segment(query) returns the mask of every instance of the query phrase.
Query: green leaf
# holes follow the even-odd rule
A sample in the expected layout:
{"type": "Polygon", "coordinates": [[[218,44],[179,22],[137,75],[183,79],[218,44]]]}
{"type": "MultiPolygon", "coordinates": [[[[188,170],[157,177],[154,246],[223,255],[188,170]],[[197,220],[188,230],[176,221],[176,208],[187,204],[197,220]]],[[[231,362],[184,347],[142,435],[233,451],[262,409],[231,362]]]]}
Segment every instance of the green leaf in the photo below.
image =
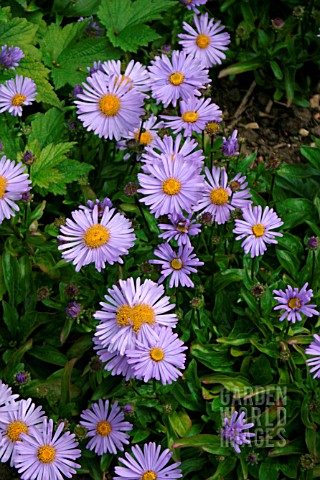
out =
{"type": "Polygon", "coordinates": [[[222,384],[224,387],[233,392],[243,388],[250,387],[251,385],[248,379],[239,374],[234,373],[231,375],[208,375],[200,378],[201,382],[205,384],[222,384]]]}
{"type": "Polygon", "coordinates": [[[290,275],[294,280],[297,275],[297,272],[299,268],[300,264],[300,263],[296,255],[288,251],[282,250],[278,248],[276,248],[276,254],[279,261],[282,266],[290,275]]]}
{"type": "Polygon", "coordinates": [[[38,113],[36,114],[31,124],[32,131],[28,139],[28,143],[36,139],[39,143],[40,149],[46,146],[50,143],[54,143],[61,139],[62,132],[64,131],[64,113],[56,108],[52,108],[45,113],[46,114],[38,113]]]}
{"type": "Polygon", "coordinates": [[[64,367],[68,362],[67,357],[55,347],[48,345],[43,346],[37,346],[33,347],[29,354],[30,355],[44,362],[64,367]]]}
{"type": "Polygon", "coordinates": [[[13,45],[20,47],[25,54],[26,46],[33,43],[38,27],[38,26],[34,24],[29,22],[23,18],[14,18],[8,22],[0,23],[0,45],[6,44],[9,46],[13,45]]]}
{"type": "Polygon", "coordinates": [[[260,355],[251,366],[250,370],[250,374],[251,374],[255,383],[258,384],[264,385],[268,384],[272,382],[273,376],[271,372],[271,365],[268,359],[265,355],[260,355]]]}
{"type": "Polygon", "coordinates": [[[97,13],[99,5],[101,2],[101,0],[78,0],[75,2],[70,1],[68,7],[63,11],[63,15],[67,17],[83,17],[95,15],[97,13]]]}
{"type": "Polygon", "coordinates": [[[302,155],[319,171],[320,171],[320,149],[307,146],[302,146],[300,150],[302,155]]]}
{"type": "Polygon", "coordinates": [[[227,76],[230,75],[234,75],[250,71],[253,71],[263,67],[264,65],[264,61],[258,57],[257,58],[245,61],[239,62],[221,70],[219,73],[218,78],[222,78],[227,76]]]}
{"type": "Polygon", "coordinates": [[[288,103],[287,101],[288,106],[290,106],[294,98],[295,86],[296,86],[295,81],[295,76],[296,68],[293,66],[289,67],[284,67],[285,87],[288,103]]]}
{"type": "Polygon", "coordinates": [[[90,170],[94,168],[93,166],[86,163],[68,159],[68,160],[62,162],[57,168],[64,176],[64,183],[70,183],[77,180],[83,176],[86,176],[90,170]]]}
{"type": "Polygon", "coordinates": [[[268,458],[262,463],[261,464],[259,470],[259,480],[277,480],[278,478],[279,468],[279,464],[274,459],[270,459],[268,458]]]}
{"type": "Polygon", "coordinates": [[[185,410],[178,410],[180,411],[175,411],[170,414],[169,417],[169,421],[173,429],[177,436],[182,437],[186,435],[188,433],[192,426],[192,422],[185,410]]]}
{"type": "Polygon", "coordinates": [[[0,124],[1,140],[3,144],[3,152],[7,157],[11,159],[15,159],[19,151],[23,149],[21,137],[17,136],[18,129],[11,125],[13,119],[6,116],[3,112],[0,116],[0,124]]]}
{"type": "Polygon", "coordinates": [[[273,72],[275,76],[278,80],[282,80],[283,76],[283,74],[277,62],[274,61],[270,61],[270,65],[273,72]]]}
{"type": "Polygon", "coordinates": [[[19,317],[18,313],[15,307],[9,304],[5,301],[3,299],[2,303],[3,309],[3,320],[5,324],[6,324],[9,331],[13,336],[17,336],[17,332],[19,317]]]}
{"type": "Polygon", "coordinates": [[[175,4],[172,0],[137,0],[133,2],[130,0],[105,0],[100,6],[98,12],[98,16],[103,24],[106,28],[108,36],[113,45],[129,52],[137,52],[138,48],[142,46],[147,46],[150,41],[160,38],[158,34],[144,23],[161,18],[161,13],[167,10],[175,4]]]}
{"type": "Polygon", "coordinates": [[[174,448],[193,447],[197,447],[204,451],[217,455],[230,455],[230,449],[222,446],[222,441],[220,436],[213,435],[207,434],[199,434],[201,435],[196,435],[180,439],[176,441],[172,446],[174,448]]]}
{"type": "Polygon", "coordinates": [[[62,87],[67,83],[72,86],[83,82],[88,75],[87,66],[92,66],[94,61],[105,61],[111,59],[119,59],[121,55],[121,50],[113,48],[107,38],[88,38],[62,51],[58,58],[57,64],[52,71],[52,75],[54,83],[57,89],[62,87]]]}

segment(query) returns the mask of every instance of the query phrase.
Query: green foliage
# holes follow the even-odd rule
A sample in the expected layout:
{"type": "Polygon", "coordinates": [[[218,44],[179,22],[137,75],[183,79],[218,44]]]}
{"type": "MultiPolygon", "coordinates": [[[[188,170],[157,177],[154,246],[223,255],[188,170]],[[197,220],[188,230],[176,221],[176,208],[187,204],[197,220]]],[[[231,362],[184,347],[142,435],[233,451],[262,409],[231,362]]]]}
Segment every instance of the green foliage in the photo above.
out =
{"type": "Polygon", "coordinates": [[[151,27],[145,24],[162,17],[161,16],[162,12],[174,6],[173,0],[137,0],[133,2],[132,0],[104,0],[101,4],[98,11],[98,16],[107,30],[107,34],[110,40],[115,47],[119,47],[123,50],[131,52],[137,52],[138,48],[142,46],[147,46],[150,42],[160,38],[160,37],[151,27]]]}

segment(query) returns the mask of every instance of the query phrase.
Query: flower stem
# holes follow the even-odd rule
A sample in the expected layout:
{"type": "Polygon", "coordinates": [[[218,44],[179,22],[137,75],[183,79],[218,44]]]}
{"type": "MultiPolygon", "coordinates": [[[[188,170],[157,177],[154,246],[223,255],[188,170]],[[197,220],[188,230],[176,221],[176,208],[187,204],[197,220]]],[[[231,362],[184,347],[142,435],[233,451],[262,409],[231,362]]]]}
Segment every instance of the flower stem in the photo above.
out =
{"type": "Polygon", "coordinates": [[[311,276],[310,287],[312,287],[313,282],[314,278],[315,264],[315,251],[312,251],[312,267],[311,276]]]}

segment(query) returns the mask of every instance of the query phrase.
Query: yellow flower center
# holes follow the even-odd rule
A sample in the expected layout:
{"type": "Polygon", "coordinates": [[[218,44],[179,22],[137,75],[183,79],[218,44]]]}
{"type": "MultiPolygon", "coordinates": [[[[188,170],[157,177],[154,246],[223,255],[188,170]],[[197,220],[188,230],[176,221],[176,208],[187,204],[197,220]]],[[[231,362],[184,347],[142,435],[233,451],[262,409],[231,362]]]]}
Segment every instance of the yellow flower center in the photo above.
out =
{"type": "Polygon", "coordinates": [[[189,227],[183,222],[179,222],[177,225],[177,230],[181,232],[182,233],[186,233],[184,232],[188,231],[189,227]]]}
{"type": "Polygon", "coordinates": [[[44,463],[48,464],[53,462],[56,456],[55,448],[51,446],[45,445],[38,448],[37,456],[38,460],[44,463]]]}
{"type": "Polygon", "coordinates": [[[218,205],[223,205],[228,202],[228,194],[226,190],[221,187],[214,189],[210,192],[210,199],[213,204],[218,205]]]}
{"type": "Polygon", "coordinates": [[[253,233],[256,237],[260,237],[264,235],[265,227],[261,224],[257,224],[252,227],[252,231],[253,233]]]}
{"type": "Polygon", "coordinates": [[[166,180],[162,182],[162,189],[165,194],[170,195],[174,195],[178,194],[181,190],[181,182],[178,180],[174,178],[171,177],[166,180]]]}
{"type": "Polygon", "coordinates": [[[194,123],[198,120],[199,116],[199,115],[197,112],[193,111],[188,111],[182,114],[182,120],[185,122],[190,123],[194,123]]]}
{"type": "Polygon", "coordinates": [[[209,36],[202,34],[200,34],[197,36],[196,43],[199,48],[203,49],[207,48],[210,44],[210,40],[209,36]]]}
{"type": "Polygon", "coordinates": [[[301,302],[299,298],[295,297],[293,298],[291,298],[288,303],[288,306],[292,309],[296,308],[300,308],[301,306],[301,302]]]}
{"type": "Polygon", "coordinates": [[[20,434],[23,433],[27,434],[28,432],[28,428],[24,422],[20,421],[14,421],[8,425],[7,435],[12,442],[15,442],[22,439],[20,439],[20,434]]]}
{"type": "Polygon", "coordinates": [[[111,424],[107,421],[100,421],[97,425],[96,429],[96,433],[101,436],[109,436],[112,430],[111,424]]]}
{"type": "Polygon", "coordinates": [[[183,74],[179,72],[174,72],[176,73],[171,74],[169,78],[170,83],[174,85],[175,86],[177,86],[183,83],[184,79],[184,75],[183,74]]]}
{"type": "Polygon", "coordinates": [[[141,144],[145,145],[149,145],[152,142],[153,138],[150,132],[149,131],[145,131],[140,134],[140,129],[135,135],[134,137],[136,141],[137,141],[141,144]]]}
{"type": "Polygon", "coordinates": [[[0,199],[2,199],[3,198],[5,194],[6,188],[8,181],[7,183],[7,179],[0,175],[0,199]]]}
{"type": "Polygon", "coordinates": [[[120,110],[121,102],[119,98],[116,95],[112,94],[107,94],[102,97],[99,101],[99,108],[102,113],[107,116],[115,116],[118,112],[120,110]]]}
{"type": "Polygon", "coordinates": [[[13,106],[19,106],[25,101],[27,97],[25,95],[21,94],[15,94],[12,99],[11,102],[13,106]]]}
{"type": "Polygon", "coordinates": [[[97,224],[92,226],[87,229],[83,236],[84,241],[87,246],[91,248],[97,248],[101,246],[106,244],[110,238],[110,232],[107,228],[100,224],[97,224]]]}
{"type": "Polygon", "coordinates": [[[173,259],[170,263],[171,267],[175,270],[181,270],[183,266],[183,262],[180,259],[177,258],[173,259]]]}
{"type": "Polygon", "coordinates": [[[148,471],[146,472],[142,475],[141,480],[157,480],[157,474],[156,476],[155,472],[152,471],[148,471]]]}
{"type": "Polygon", "coordinates": [[[116,315],[116,321],[119,327],[124,327],[129,325],[133,325],[133,330],[136,334],[140,329],[144,323],[155,325],[155,314],[153,308],[146,304],[141,303],[136,305],[132,307],[127,304],[122,305],[118,307],[116,315]]]}
{"type": "Polygon", "coordinates": [[[162,349],[156,347],[150,350],[150,356],[153,361],[157,362],[161,361],[164,357],[165,355],[162,349]]]}

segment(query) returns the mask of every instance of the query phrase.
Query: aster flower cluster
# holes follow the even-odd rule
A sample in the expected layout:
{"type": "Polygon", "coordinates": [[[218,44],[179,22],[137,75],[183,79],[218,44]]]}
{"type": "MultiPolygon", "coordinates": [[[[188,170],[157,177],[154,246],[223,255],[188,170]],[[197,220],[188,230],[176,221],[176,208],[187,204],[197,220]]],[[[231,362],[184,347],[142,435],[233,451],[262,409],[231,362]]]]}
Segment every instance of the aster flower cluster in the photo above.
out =
{"type": "Polygon", "coordinates": [[[30,480],[31,478],[57,480],[61,480],[63,474],[70,479],[80,465],[74,461],[81,456],[81,450],[76,448],[79,444],[75,440],[75,435],[68,432],[63,432],[65,425],[61,422],[55,433],[53,429],[53,421],[47,418],[41,406],[36,407],[30,398],[18,400],[18,395],[12,394],[11,388],[0,381],[0,410],[1,414],[0,429],[0,459],[2,463],[10,461],[10,466],[17,469],[22,480],[30,480]]]}
{"type": "Polygon", "coordinates": [[[244,444],[250,444],[250,438],[255,436],[255,434],[251,432],[246,431],[255,425],[252,423],[246,423],[245,412],[239,413],[235,411],[230,418],[226,417],[224,419],[224,424],[221,431],[222,438],[229,443],[234,449],[237,454],[241,453],[240,446],[244,444]]]}
{"type": "Polygon", "coordinates": [[[128,380],[131,376],[146,382],[152,378],[159,380],[164,384],[171,383],[182,375],[180,369],[184,368],[185,356],[182,352],[187,349],[172,330],[178,322],[175,313],[169,313],[175,306],[169,303],[169,297],[163,296],[164,288],[150,280],[145,280],[142,284],[140,278],[135,281],[130,277],[127,281],[119,280],[119,286],[113,286],[105,297],[105,302],[101,302],[102,310],[98,310],[93,316],[101,322],[97,327],[94,341],[96,349],[101,360],[106,363],[105,369],[112,372],[112,375],[123,374],[128,380]]]}

